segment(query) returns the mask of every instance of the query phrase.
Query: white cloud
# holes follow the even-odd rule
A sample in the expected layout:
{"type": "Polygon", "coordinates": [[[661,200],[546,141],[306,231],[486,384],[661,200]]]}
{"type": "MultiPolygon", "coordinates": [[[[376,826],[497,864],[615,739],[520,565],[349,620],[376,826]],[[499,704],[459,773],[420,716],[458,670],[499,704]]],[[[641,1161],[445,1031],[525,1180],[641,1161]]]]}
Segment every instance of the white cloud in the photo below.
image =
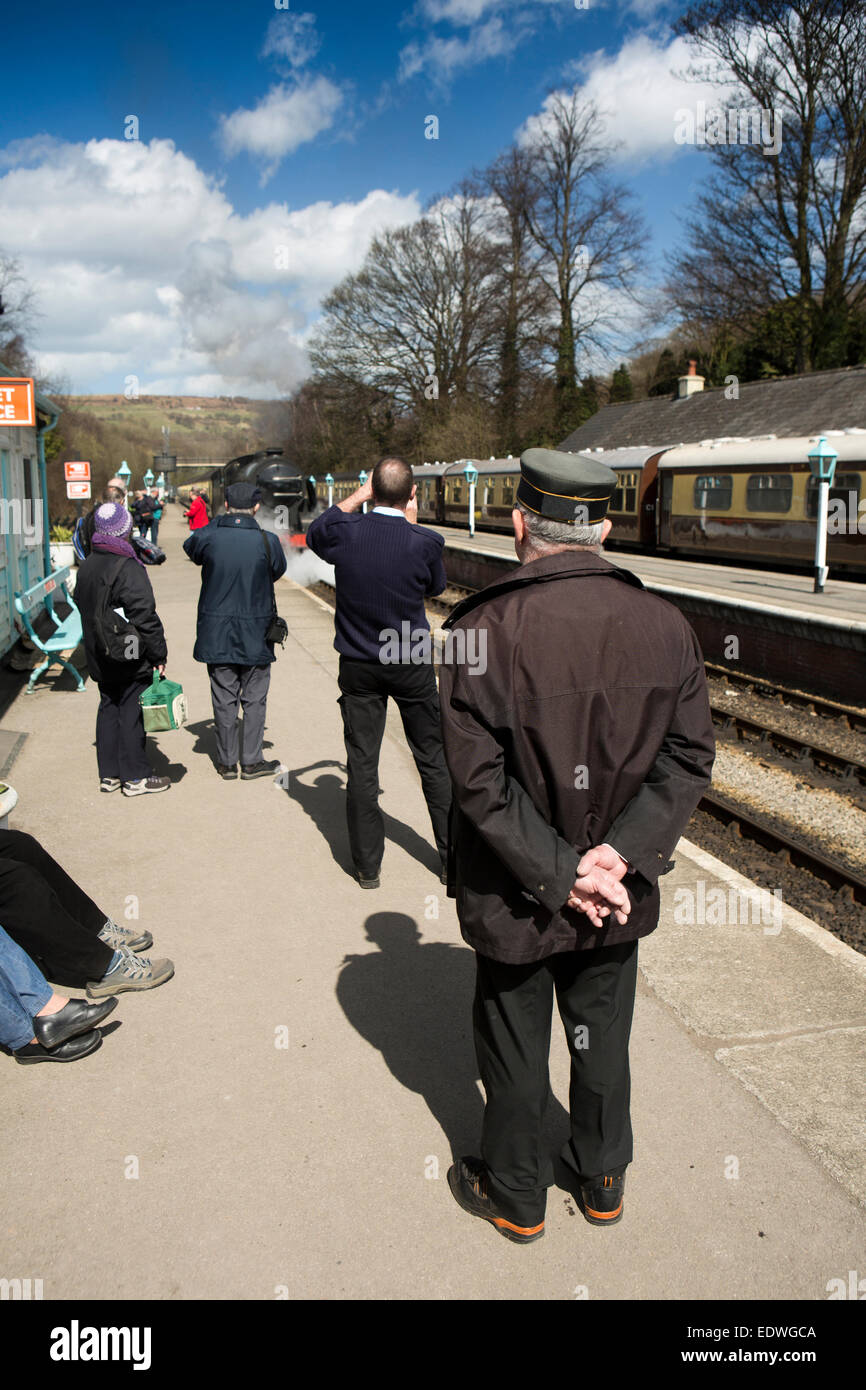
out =
{"type": "Polygon", "coordinates": [[[343,101],[343,92],[327,78],[321,76],[301,81],[294,88],[282,83],[272,87],[252,111],[241,107],[229,115],[220,117],[220,132],[224,150],[230,157],[245,151],[267,162],[265,180],[271,175],[282,158],[332,126],[336,113],[343,101]]]}
{"type": "Polygon", "coordinates": [[[315,30],[315,15],[311,13],[297,14],[283,12],[273,17],[270,21],[262,51],[262,57],[276,57],[284,59],[293,67],[303,66],[315,56],[321,45],[321,39],[315,30]]]}
{"type": "Polygon", "coordinates": [[[455,35],[445,38],[432,36],[422,44],[412,42],[400,52],[399,80],[405,81],[423,70],[432,79],[445,83],[459,70],[513,52],[520,42],[523,30],[520,25],[505,26],[500,17],[494,16],[473,30],[464,39],[455,35]]]}
{"type": "MultiPolygon", "coordinates": [[[[621,145],[617,156],[622,162],[677,155],[684,148],[674,141],[677,111],[686,108],[694,110],[697,100],[704,100],[709,108],[724,105],[726,93],[717,86],[704,82],[693,83],[678,75],[688,67],[692,55],[684,39],[676,38],[667,44],[644,35],[639,35],[624,44],[616,54],[598,51],[574,63],[571,68],[574,84],[584,98],[594,102],[605,119],[609,136],[621,145]]],[[[548,96],[541,112],[529,118],[518,131],[520,143],[531,142],[534,133],[545,119],[554,96],[548,96]]]]}
{"type": "Polygon", "coordinates": [[[101,140],[78,146],[56,142],[32,150],[29,165],[19,153],[0,181],[0,202],[4,206],[3,249],[20,260],[24,275],[36,290],[41,313],[34,345],[43,371],[68,376],[75,391],[122,391],[126,374],[136,373],[145,389],[192,393],[205,379],[214,393],[265,397],[295,388],[308,372],[304,344],[321,296],[361,264],[371,237],[381,230],[409,223],[421,213],[418,198],[374,189],[357,203],[317,203],[293,210],[272,202],[245,216],[237,214],[220,187],[170,141],[136,142],[101,140]]]}

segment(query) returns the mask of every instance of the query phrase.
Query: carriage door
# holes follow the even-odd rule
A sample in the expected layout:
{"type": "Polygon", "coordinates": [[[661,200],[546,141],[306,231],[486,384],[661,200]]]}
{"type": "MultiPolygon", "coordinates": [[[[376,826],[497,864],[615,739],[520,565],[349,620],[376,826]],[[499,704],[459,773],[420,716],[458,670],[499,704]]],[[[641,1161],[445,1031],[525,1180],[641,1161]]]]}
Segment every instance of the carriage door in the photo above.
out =
{"type": "Polygon", "coordinates": [[[672,472],[665,470],[658,473],[659,484],[657,514],[658,522],[658,545],[668,547],[671,543],[671,521],[673,478],[672,472]]]}

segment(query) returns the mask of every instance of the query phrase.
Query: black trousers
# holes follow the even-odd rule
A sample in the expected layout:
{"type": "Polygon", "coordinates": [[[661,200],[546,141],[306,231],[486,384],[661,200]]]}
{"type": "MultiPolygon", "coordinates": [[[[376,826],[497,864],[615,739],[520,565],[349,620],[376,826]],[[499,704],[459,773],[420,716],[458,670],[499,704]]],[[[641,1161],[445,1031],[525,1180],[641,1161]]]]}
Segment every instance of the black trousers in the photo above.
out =
{"type": "Polygon", "coordinates": [[[111,962],[114,950],[98,939],[98,934],[108,918],[32,836],[18,831],[0,830],[0,922],[10,936],[36,963],[50,981],[76,988],[103,977],[111,962]]]}
{"type": "Polygon", "coordinates": [[[150,777],[152,770],[146,755],[146,739],[139,699],[141,692],[151,683],[147,677],[119,684],[99,682],[100,702],[97,714],[96,739],[98,769],[100,778],[118,778],[124,782],[150,777]]]}
{"type": "Polygon", "coordinates": [[[378,805],[378,766],[389,695],[397,703],[407,741],[419,773],[440,857],[446,859],[451,788],[442,745],[438,691],[432,664],[404,665],[349,660],[341,655],[339,672],[340,704],[343,720],[348,772],[347,789],[347,816],[351,853],[356,870],[365,878],[377,875],[384,852],[384,820],[378,805]]]}
{"type": "Polygon", "coordinates": [[[548,1068],[554,991],[571,1056],[570,1109],[571,1134],[561,1156],[579,1181],[622,1172],[632,1159],[628,1047],[637,978],[637,941],[617,946],[555,954],[540,962],[526,965],[503,964],[478,954],[473,1019],[477,1060],[487,1099],[482,1132],[482,1156],[489,1170],[489,1191],[506,1216],[521,1225],[536,1225],[544,1219],[547,1189],[554,1181],[552,1160],[541,1139],[549,1091],[548,1068]]]}

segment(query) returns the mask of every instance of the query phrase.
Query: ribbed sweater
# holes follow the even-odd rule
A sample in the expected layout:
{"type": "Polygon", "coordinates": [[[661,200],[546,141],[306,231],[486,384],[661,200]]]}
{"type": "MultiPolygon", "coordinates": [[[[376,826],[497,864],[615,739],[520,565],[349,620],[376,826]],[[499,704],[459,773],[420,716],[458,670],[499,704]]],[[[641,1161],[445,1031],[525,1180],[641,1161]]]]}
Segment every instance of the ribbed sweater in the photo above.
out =
{"type": "Polygon", "coordinates": [[[355,660],[380,661],[386,633],[406,634],[402,624],[409,623],[409,632],[429,631],[423,598],[441,593],[447,585],[442,556],[444,541],[436,532],[396,515],[372,511],[345,513],[335,504],[312,522],[307,533],[307,545],[321,558],[335,567],[336,587],[335,648],[344,657],[355,660]]]}

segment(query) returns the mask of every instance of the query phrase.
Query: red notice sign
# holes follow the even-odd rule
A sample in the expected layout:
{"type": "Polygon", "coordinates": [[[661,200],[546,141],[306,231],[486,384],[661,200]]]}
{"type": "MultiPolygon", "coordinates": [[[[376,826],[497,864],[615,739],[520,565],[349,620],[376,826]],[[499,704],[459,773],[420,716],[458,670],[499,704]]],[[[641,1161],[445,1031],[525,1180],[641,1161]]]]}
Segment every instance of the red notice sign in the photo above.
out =
{"type": "Polygon", "coordinates": [[[0,426],[35,426],[35,405],[34,382],[32,378],[14,378],[0,377],[0,426]]]}
{"type": "Polygon", "coordinates": [[[90,482],[73,481],[66,484],[67,498],[74,499],[86,499],[91,497],[91,487],[90,482]]]}
{"type": "Polygon", "coordinates": [[[89,461],[72,461],[64,463],[64,471],[65,481],[89,481],[91,477],[91,466],[89,461]]]}

